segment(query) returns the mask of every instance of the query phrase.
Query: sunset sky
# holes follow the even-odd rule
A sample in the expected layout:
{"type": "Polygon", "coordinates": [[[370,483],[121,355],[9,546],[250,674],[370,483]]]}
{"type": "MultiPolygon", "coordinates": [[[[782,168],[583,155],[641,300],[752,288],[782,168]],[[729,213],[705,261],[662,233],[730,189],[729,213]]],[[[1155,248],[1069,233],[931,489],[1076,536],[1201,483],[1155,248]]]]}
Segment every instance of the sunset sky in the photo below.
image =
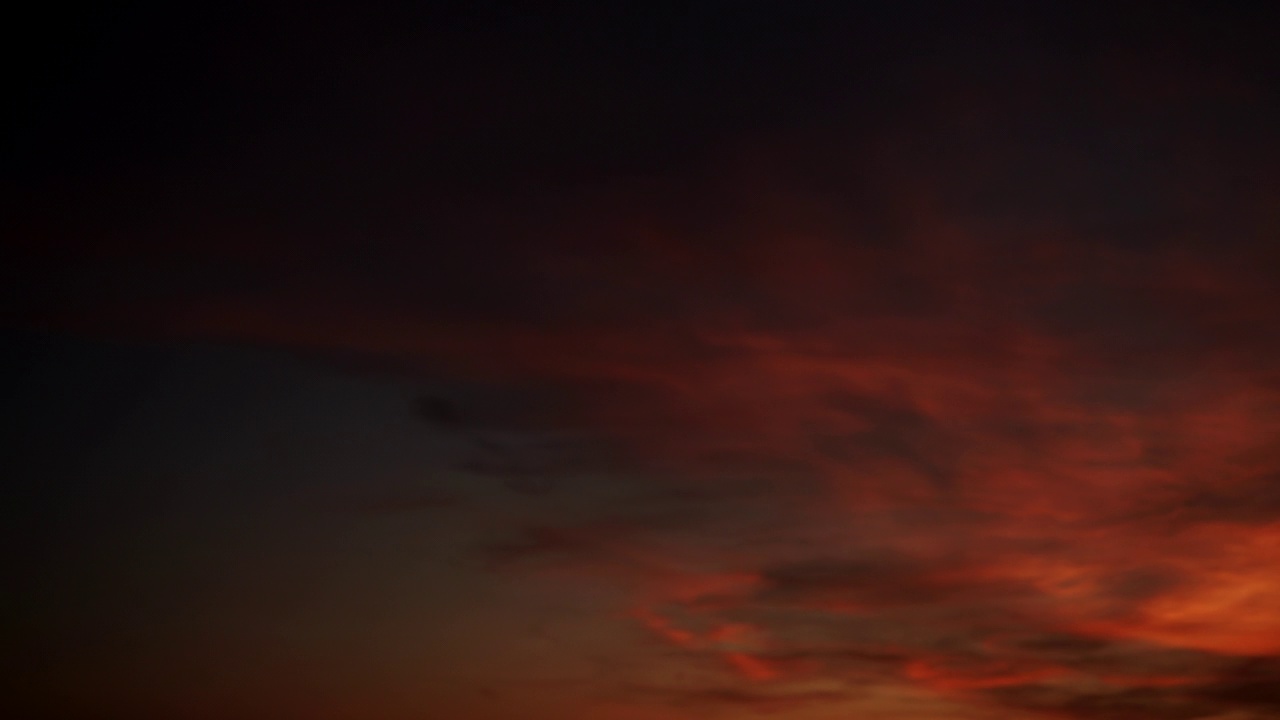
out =
{"type": "Polygon", "coordinates": [[[12,127],[6,143],[0,329],[5,384],[0,469],[3,554],[0,716],[46,720],[1256,720],[1280,719],[1280,59],[1273,22],[1241,3],[1031,2],[265,2],[50,8],[10,27],[12,127]]]}

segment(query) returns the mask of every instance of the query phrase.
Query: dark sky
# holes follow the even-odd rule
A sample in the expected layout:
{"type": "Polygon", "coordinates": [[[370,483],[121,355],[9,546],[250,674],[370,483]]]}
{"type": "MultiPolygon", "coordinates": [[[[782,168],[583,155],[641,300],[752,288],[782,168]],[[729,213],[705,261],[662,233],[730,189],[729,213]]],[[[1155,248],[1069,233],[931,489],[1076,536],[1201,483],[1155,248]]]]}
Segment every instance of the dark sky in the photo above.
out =
{"type": "Polygon", "coordinates": [[[1270,18],[1247,3],[734,2],[708,3],[285,3],[46,6],[9,26],[11,129],[4,149],[3,376],[3,715],[38,718],[574,719],[1263,720],[1280,713],[1280,195],[1280,62],[1270,18]]]}

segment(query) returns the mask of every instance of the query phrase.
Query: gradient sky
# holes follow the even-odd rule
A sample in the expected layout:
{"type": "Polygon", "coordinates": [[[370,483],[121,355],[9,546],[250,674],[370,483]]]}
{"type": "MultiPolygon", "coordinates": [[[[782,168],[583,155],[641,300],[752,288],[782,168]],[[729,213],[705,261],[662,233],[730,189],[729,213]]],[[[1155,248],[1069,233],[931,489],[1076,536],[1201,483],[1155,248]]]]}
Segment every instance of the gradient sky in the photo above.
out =
{"type": "Polygon", "coordinates": [[[47,10],[10,30],[21,40],[5,171],[3,290],[3,629],[0,715],[33,719],[458,720],[1260,720],[1280,718],[1280,67],[1268,18],[1232,3],[522,3],[311,3],[47,10]]]}

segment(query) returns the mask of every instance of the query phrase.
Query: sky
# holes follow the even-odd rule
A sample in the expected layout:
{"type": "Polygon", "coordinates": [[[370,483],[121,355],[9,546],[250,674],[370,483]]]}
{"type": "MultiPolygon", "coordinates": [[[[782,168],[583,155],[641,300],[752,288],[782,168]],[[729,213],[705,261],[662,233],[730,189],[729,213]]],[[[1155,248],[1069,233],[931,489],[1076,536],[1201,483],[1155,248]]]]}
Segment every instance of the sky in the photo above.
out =
{"type": "Polygon", "coordinates": [[[4,366],[0,714],[39,720],[413,720],[1263,720],[1280,717],[1280,196],[1280,62],[1266,17],[1243,4],[994,2],[356,3],[268,2],[47,9],[14,26],[13,124],[5,145],[0,356],[4,366]]]}

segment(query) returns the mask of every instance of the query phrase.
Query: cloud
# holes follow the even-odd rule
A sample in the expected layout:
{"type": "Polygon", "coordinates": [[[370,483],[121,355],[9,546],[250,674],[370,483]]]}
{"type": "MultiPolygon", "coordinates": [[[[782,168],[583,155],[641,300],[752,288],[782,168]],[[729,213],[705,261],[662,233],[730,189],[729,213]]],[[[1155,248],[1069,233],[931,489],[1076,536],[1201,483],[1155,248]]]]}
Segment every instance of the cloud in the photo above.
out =
{"type": "MultiPolygon", "coordinates": [[[[625,589],[646,612],[635,621],[680,652],[664,661],[744,684],[793,687],[820,680],[841,687],[920,688],[957,707],[994,705],[1016,713],[1054,712],[1078,718],[1197,718],[1232,712],[1270,712],[1261,684],[1233,677],[1233,662],[1277,651],[1274,537],[1280,518],[1272,506],[1280,396],[1256,361],[1266,351],[1251,340],[1204,338],[1200,312],[1226,312],[1231,292],[1171,276],[1111,279],[1109,308],[1142,307],[1131,315],[1077,307],[1070,331],[1037,298],[1078,304],[1088,293],[1073,279],[1044,278],[1039,289],[979,273],[981,290],[919,315],[834,318],[821,328],[713,328],[672,345],[664,331],[570,342],[583,350],[557,382],[589,439],[614,449],[638,484],[628,500],[601,510],[606,521],[543,526],[491,551],[508,573],[526,564],[625,589]],[[753,643],[734,649],[707,639],[717,626],[752,626],[753,643]]],[[[529,352],[531,374],[561,369],[529,352]]],[[[1112,273],[1101,256],[1075,272],[1112,273]]],[[[567,462],[546,469],[553,476],[573,471],[567,462]]],[[[991,253],[976,242],[968,251],[982,259],[991,253]]]]}
{"type": "Polygon", "coordinates": [[[456,496],[442,491],[420,490],[421,491],[395,494],[372,500],[358,506],[368,512],[378,514],[390,514],[405,513],[454,507],[460,503],[460,499],[456,496]]]}
{"type": "Polygon", "coordinates": [[[742,709],[752,712],[771,714],[783,712],[815,704],[827,704],[846,700],[849,694],[837,691],[815,691],[780,693],[768,693],[756,691],[746,691],[734,688],[704,689],[685,693],[677,696],[676,702],[680,705],[696,707],[710,705],[742,709]]]}
{"type": "Polygon", "coordinates": [[[415,400],[415,410],[422,419],[429,424],[450,428],[460,425],[464,422],[464,417],[455,402],[446,398],[434,396],[422,396],[415,400]]]}
{"type": "Polygon", "coordinates": [[[1280,655],[1249,658],[1235,663],[1211,682],[1196,689],[1195,694],[1203,699],[1256,711],[1260,713],[1280,713],[1280,655]]]}
{"type": "MultiPolygon", "coordinates": [[[[651,693],[678,707],[736,707],[776,712],[859,699],[855,689],[924,693],[949,707],[1085,718],[1196,718],[1276,711],[1280,524],[1280,335],[1274,205],[1276,146],[1237,137],[1230,112],[1201,129],[1206,107],[1247,109],[1249,91],[1134,80],[1169,77],[1141,63],[1088,94],[1050,92],[1054,74],[956,86],[927,80],[900,126],[871,129],[856,138],[797,132],[726,150],[724,164],[681,179],[625,179],[464,204],[433,197],[421,217],[402,207],[403,233],[427,225],[435,244],[401,239],[366,249],[317,229],[319,247],[362,255],[359,268],[317,255],[302,279],[285,283],[264,263],[242,283],[201,291],[188,264],[148,254],[122,263],[155,286],[105,291],[101,303],[50,310],[64,326],[118,327],[158,336],[276,344],[321,360],[362,362],[491,392],[502,423],[448,393],[420,395],[412,406],[425,427],[459,441],[448,468],[504,487],[522,503],[478,550],[484,566],[505,578],[551,577],[562,584],[618,588],[617,618],[637,630],[636,651],[657,669],[696,673],[694,687],[651,693]]],[[[453,497],[426,493],[374,503],[383,512],[449,505],[453,497]]],[[[81,262],[57,278],[92,295],[104,282],[81,262]]],[[[218,255],[207,239],[196,256],[218,255]]]]}
{"type": "Polygon", "coordinates": [[[510,556],[555,555],[585,577],[629,586],[665,624],[657,631],[684,651],[676,661],[707,668],[720,664],[743,682],[790,684],[808,680],[925,688],[960,705],[994,703],[1016,712],[1052,711],[1079,718],[1192,718],[1232,712],[1269,712],[1260,684],[1228,681],[1235,658],[1276,650],[1273,534],[1280,519],[1270,508],[1277,397],[1260,377],[1208,345],[1190,352],[1207,364],[1180,387],[1181,368],[1145,377],[1128,371],[1129,350],[1112,359],[1092,347],[1026,327],[1004,336],[979,334],[969,327],[920,330],[930,343],[951,335],[945,353],[922,347],[905,322],[859,341],[778,334],[718,338],[720,352],[653,366],[650,396],[606,395],[585,409],[605,443],[620,444],[648,462],[633,467],[655,487],[672,486],[622,533],[573,543],[531,542],[510,556]],[[672,618],[688,614],[714,624],[749,622],[760,640],[750,652],[725,651],[672,618]],[[685,578],[740,572],[756,581],[713,591],[677,593],[665,572],[674,567],[685,578]],[[742,494],[743,471],[765,480],[758,495],[742,494]]]}
{"type": "Polygon", "coordinates": [[[1274,688],[1279,678],[1274,657],[1259,657],[1241,660],[1206,659],[1207,674],[1165,678],[1147,678],[1133,677],[1089,687],[1022,684],[991,691],[997,700],[1016,708],[1052,710],[1072,718],[1121,718],[1125,717],[1194,718],[1226,716],[1235,717],[1269,717],[1280,707],[1274,688]]]}

